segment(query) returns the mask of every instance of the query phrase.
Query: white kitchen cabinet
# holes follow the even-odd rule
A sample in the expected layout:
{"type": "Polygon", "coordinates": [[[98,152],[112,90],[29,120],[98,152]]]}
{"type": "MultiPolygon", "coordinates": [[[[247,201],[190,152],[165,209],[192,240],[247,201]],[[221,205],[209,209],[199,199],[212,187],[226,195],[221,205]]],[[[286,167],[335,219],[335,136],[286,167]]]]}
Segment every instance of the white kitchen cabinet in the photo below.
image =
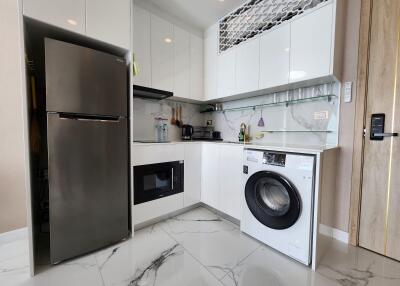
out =
{"type": "Polygon", "coordinates": [[[132,150],[132,162],[134,166],[167,162],[178,161],[184,160],[184,150],[180,144],[166,143],[143,144],[139,143],[134,143],[132,150]]]}
{"type": "Polygon", "coordinates": [[[204,94],[205,100],[211,100],[217,98],[217,72],[218,48],[218,41],[219,23],[216,23],[205,31],[204,46],[204,89],[205,87],[204,94]]]}
{"type": "Polygon", "coordinates": [[[220,181],[219,170],[219,160],[220,150],[218,144],[213,144],[203,143],[202,148],[202,173],[201,196],[201,201],[206,204],[218,210],[219,204],[219,185],[220,181]]]}
{"type": "Polygon", "coordinates": [[[174,96],[184,98],[189,98],[190,94],[190,34],[186,31],[174,25],[174,72],[174,96]]]}
{"type": "Polygon", "coordinates": [[[190,35],[190,99],[200,101],[204,99],[204,80],[203,63],[204,59],[203,52],[203,39],[194,35],[190,35]]]}
{"type": "Polygon", "coordinates": [[[201,198],[201,173],[202,147],[201,143],[197,144],[193,144],[184,144],[184,206],[186,207],[200,202],[201,198]]]}
{"type": "Polygon", "coordinates": [[[259,88],[264,89],[282,85],[289,83],[290,45],[290,24],[283,24],[272,31],[266,32],[260,37],[260,73],[259,88]]]}
{"type": "Polygon", "coordinates": [[[235,66],[236,64],[236,48],[232,48],[220,53],[218,57],[217,78],[217,97],[220,98],[227,97],[235,94],[236,92],[235,88],[236,86],[235,82],[236,78],[235,74],[236,70],[235,66]]]}
{"type": "Polygon", "coordinates": [[[260,42],[259,38],[255,38],[244,43],[238,46],[236,52],[236,63],[235,67],[236,71],[235,75],[236,77],[236,84],[235,91],[236,94],[249,92],[253,91],[258,90],[259,86],[260,66],[260,42]]]}
{"type": "Polygon", "coordinates": [[[133,83],[140,86],[151,87],[152,82],[151,79],[151,48],[150,13],[146,10],[136,5],[133,8],[133,35],[132,39],[133,41],[132,45],[133,49],[134,59],[138,68],[138,72],[133,78],[133,83]]]}
{"type": "Polygon", "coordinates": [[[174,89],[174,28],[172,24],[165,20],[151,13],[151,60],[152,82],[152,88],[168,91],[173,91],[174,89]]]}
{"type": "Polygon", "coordinates": [[[243,146],[225,145],[220,145],[219,169],[220,171],[219,178],[220,176],[219,205],[217,209],[239,220],[241,216],[241,203],[243,188],[242,184],[243,156],[243,146]]]}
{"type": "Polygon", "coordinates": [[[86,0],[68,0],[70,1],[62,0],[23,0],[23,14],[27,16],[38,20],[64,29],[83,34],[86,32],[85,26],[86,26],[85,12],[86,0]]]}
{"type": "Polygon", "coordinates": [[[290,83],[294,82],[323,77],[332,74],[331,63],[332,65],[332,55],[333,43],[332,39],[333,21],[333,4],[328,4],[308,14],[303,15],[291,23],[291,38],[290,61],[290,83]]]}
{"type": "Polygon", "coordinates": [[[106,0],[86,0],[86,32],[87,36],[127,49],[130,49],[130,39],[131,33],[130,29],[131,25],[130,19],[131,7],[131,0],[116,0],[112,1],[106,0]]]}

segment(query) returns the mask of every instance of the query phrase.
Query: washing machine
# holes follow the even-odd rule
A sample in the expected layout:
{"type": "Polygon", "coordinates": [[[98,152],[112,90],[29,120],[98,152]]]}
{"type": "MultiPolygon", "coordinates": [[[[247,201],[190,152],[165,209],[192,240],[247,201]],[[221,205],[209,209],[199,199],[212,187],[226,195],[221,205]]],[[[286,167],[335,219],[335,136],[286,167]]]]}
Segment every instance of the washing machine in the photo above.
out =
{"type": "Polygon", "coordinates": [[[258,150],[244,149],[244,183],[242,201],[241,231],[253,237],[271,247],[307,265],[311,264],[313,207],[315,167],[315,155],[258,150]]]}

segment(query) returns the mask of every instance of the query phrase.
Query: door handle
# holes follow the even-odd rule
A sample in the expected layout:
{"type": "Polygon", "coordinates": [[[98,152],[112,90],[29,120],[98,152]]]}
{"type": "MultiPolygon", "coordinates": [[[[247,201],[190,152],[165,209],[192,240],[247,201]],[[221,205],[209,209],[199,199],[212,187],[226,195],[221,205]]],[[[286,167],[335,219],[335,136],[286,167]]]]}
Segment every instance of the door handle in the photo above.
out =
{"type": "Polygon", "coordinates": [[[398,137],[398,133],[372,133],[372,136],[379,137],[398,137]]]}

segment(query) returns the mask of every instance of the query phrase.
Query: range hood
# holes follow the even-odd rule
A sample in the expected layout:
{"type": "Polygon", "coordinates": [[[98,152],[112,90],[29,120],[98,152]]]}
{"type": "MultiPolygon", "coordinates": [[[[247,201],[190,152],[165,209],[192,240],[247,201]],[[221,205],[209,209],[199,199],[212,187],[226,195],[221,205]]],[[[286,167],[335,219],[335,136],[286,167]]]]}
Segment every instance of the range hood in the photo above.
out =
{"type": "Polygon", "coordinates": [[[135,85],[133,85],[133,97],[135,97],[151,99],[161,100],[173,96],[173,92],[166,91],[135,85]]]}

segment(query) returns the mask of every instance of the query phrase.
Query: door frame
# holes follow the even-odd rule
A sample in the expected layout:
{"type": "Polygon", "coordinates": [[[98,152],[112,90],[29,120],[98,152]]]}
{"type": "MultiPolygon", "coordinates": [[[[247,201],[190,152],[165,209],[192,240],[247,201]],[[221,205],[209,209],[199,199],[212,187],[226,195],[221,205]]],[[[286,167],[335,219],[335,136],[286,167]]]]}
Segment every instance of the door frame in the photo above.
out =
{"type": "Polygon", "coordinates": [[[364,129],[366,125],[366,114],[368,87],[369,64],[371,27],[372,17],[372,10],[373,0],[361,0],[360,28],[359,33],[358,65],[357,70],[357,95],[355,105],[355,122],[353,148],[352,173],[352,177],[350,199],[349,226],[349,242],[351,245],[358,246],[359,242],[359,234],[362,192],[364,153],[364,144],[365,140],[364,133],[364,129]]]}

